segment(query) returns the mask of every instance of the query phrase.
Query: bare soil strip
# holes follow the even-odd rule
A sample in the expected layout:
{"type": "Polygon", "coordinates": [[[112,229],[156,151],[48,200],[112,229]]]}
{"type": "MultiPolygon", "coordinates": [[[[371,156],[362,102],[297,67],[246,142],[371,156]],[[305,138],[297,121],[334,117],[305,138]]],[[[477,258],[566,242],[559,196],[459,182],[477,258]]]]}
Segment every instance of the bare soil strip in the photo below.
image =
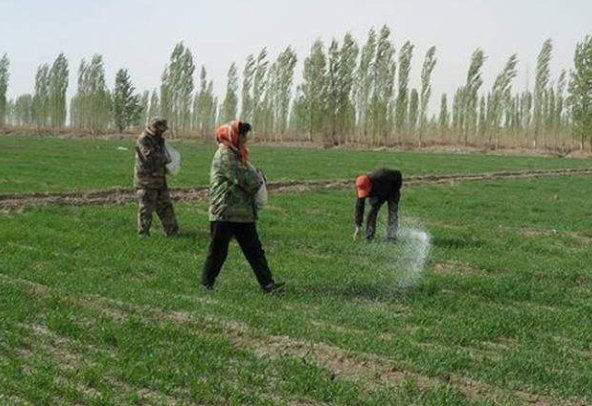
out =
{"type": "MultiPolygon", "coordinates": [[[[246,324],[209,315],[201,315],[193,312],[179,311],[168,311],[160,308],[136,305],[96,295],[77,298],[70,298],[82,306],[98,310],[119,320],[124,320],[132,313],[140,315],[147,322],[164,322],[190,325],[205,334],[222,334],[238,348],[249,350],[261,357],[273,359],[290,356],[309,360],[328,370],[337,378],[363,383],[364,387],[371,388],[386,386],[401,386],[408,382],[413,382],[419,389],[428,390],[450,385],[472,401],[491,401],[504,404],[510,402],[520,405],[543,406],[586,406],[588,401],[581,398],[561,399],[546,395],[533,393],[522,390],[508,390],[466,377],[459,374],[449,374],[433,377],[421,374],[403,365],[395,364],[386,358],[373,354],[347,351],[339,347],[321,342],[308,341],[285,336],[270,335],[266,336],[253,330],[246,324]]],[[[32,295],[44,297],[50,293],[52,288],[22,279],[0,274],[0,280],[25,289],[32,295]]]]}
{"type": "MultiPolygon", "coordinates": [[[[116,189],[98,190],[83,192],[53,193],[41,192],[0,195],[0,212],[8,212],[34,206],[47,205],[77,206],[86,205],[99,205],[128,203],[136,199],[135,190],[131,188],[114,188],[116,189]]],[[[592,175],[592,168],[582,168],[580,169],[564,169],[548,171],[535,170],[529,171],[510,171],[475,174],[456,174],[411,176],[404,179],[404,186],[451,184],[470,181],[494,181],[499,180],[592,175]]],[[[268,183],[268,189],[273,192],[304,192],[315,189],[341,189],[354,187],[351,179],[345,180],[315,180],[272,182],[268,183]]],[[[170,191],[174,201],[187,201],[204,199],[209,191],[207,186],[192,188],[175,188],[170,191]]]]}

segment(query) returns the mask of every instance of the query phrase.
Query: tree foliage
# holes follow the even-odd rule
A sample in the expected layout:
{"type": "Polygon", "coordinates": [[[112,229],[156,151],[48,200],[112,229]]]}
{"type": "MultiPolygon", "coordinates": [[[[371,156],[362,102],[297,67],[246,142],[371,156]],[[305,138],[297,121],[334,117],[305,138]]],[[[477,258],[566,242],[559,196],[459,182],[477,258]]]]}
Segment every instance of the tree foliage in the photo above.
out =
{"type": "Polygon", "coordinates": [[[9,82],[9,69],[10,63],[7,54],[4,54],[2,58],[0,58],[0,127],[4,126],[7,114],[7,94],[9,82]]]}
{"type": "Polygon", "coordinates": [[[114,123],[119,131],[122,132],[129,127],[133,125],[137,125],[140,121],[142,112],[141,101],[141,95],[135,93],[135,87],[132,85],[129,73],[126,69],[120,69],[116,75],[112,106],[114,123]]]}
{"type": "Polygon", "coordinates": [[[163,73],[162,77],[160,95],[160,108],[161,114],[169,119],[169,126],[173,134],[181,134],[189,132],[191,125],[191,111],[194,86],[193,76],[195,69],[192,52],[180,41],[174,48],[171,54],[170,60],[163,73]]]}
{"type": "Polygon", "coordinates": [[[535,83],[518,91],[512,87],[517,74],[518,56],[512,54],[487,90],[483,89],[484,52],[479,48],[471,54],[465,81],[450,94],[441,94],[439,106],[431,106],[433,94],[432,77],[438,61],[435,47],[427,48],[420,71],[412,69],[414,45],[408,40],[395,53],[395,39],[387,25],[371,29],[361,44],[349,33],[325,45],[321,39],[316,40],[302,63],[302,77],[295,81],[294,76],[299,58],[292,46],[287,46],[275,56],[269,55],[267,47],[247,56],[241,72],[233,61],[228,69],[226,87],[220,104],[205,66],[200,67],[198,78],[192,52],[181,42],[173,48],[158,89],[135,94],[127,73],[118,72],[112,94],[105,84],[105,70],[102,56],[96,55],[80,63],[76,90],[68,114],[66,100],[69,70],[68,61],[62,53],[51,63],[39,65],[35,77],[35,86],[33,92],[8,99],[9,60],[5,54],[0,60],[0,124],[61,128],[69,114],[71,127],[95,133],[116,129],[120,131],[147,121],[148,117],[160,115],[168,118],[173,133],[205,137],[212,133],[216,124],[238,118],[253,123],[255,136],[268,140],[301,139],[320,141],[329,146],[350,142],[372,145],[401,145],[413,142],[421,148],[428,143],[453,142],[487,145],[492,148],[509,145],[564,149],[572,144],[571,131],[578,137],[581,149],[590,137],[588,130],[589,110],[586,89],[588,36],[578,47],[573,72],[562,71],[554,78],[551,71],[553,45],[550,39],[545,41],[537,58],[535,83]],[[410,89],[415,80],[420,80],[417,89],[410,89]]]}
{"type": "Polygon", "coordinates": [[[568,101],[571,114],[573,132],[580,141],[580,148],[584,149],[584,143],[587,139],[592,145],[592,36],[587,36],[583,41],[577,45],[574,58],[574,68],[570,75],[569,90],[569,97],[568,101]]]}

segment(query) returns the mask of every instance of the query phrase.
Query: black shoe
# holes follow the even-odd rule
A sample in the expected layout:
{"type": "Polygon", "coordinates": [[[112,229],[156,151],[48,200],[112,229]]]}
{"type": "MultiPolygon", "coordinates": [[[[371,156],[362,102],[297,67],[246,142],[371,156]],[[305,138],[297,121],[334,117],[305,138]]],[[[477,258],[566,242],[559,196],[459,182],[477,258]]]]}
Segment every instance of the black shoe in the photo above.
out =
{"type": "Polygon", "coordinates": [[[147,232],[142,232],[138,234],[140,239],[144,239],[150,237],[150,234],[147,232]]]}
{"type": "Polygon", "coordinates": [[[210,284],[201,284],[201,286],[202,290],[206,292],[210,292],[214,290],[214,288],[213,284],[209,285],[210,284]]]}
{"type": "Polygon", "coordinates": [[[272,282],[262,288],[265,294],[275,294],[283,292],[285,289],[285,282],[281,282],[277,283],[276,282],[272,282]]]}

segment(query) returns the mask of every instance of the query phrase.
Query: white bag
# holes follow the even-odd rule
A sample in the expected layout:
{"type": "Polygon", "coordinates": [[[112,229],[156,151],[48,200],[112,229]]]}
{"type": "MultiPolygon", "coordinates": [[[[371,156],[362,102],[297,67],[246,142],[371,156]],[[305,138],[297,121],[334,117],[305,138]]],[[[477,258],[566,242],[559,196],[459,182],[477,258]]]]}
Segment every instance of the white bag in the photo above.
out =
{"type": "Polygon", "coordinates": [[[179,152],[175,149],[172,146],[169,142],[165,140],[165,151],[168,158],[170,162],[166,164],[167,173],[171,175],[176,175],[180,172],[181,166],[181,156],[179,152]]]}
{"type": "Polygon", "coordinates": [[[268,193],[265,179],[263,179],[263,182],[261,186],[255,196],[255,206],[257,210],[257,211],[261,211],[265,206],[267,204],[268,198],[268,193]]]}
{"type": "Polygon", "coordinates": [[[267,203],[268,199],[268,193],[266,184],[267,180],[264,174],[259,170],[251,164],[249,162],[249,169],[256,172],[260,176],[262,183],[259,189],[254,197],[256,211],[260,211],[264,208],[267,203]]]}

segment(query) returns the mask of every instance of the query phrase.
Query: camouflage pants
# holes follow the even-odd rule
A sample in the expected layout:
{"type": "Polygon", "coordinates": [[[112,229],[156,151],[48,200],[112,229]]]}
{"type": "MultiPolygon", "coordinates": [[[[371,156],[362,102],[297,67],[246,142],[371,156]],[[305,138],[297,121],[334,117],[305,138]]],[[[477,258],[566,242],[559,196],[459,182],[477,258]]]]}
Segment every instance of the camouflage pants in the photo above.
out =
{"type": "Polygon", "coordinates": [[[138,232],[141,234],[149,234],[152,221],[152,215],[155,210],[162,223],[164,230],[167,235],[175,235],[178,231],[178,226],[169,192],[167,188],[161,189],[137,189],[137,195],[139,203],[138,218],[138,232]]]}

